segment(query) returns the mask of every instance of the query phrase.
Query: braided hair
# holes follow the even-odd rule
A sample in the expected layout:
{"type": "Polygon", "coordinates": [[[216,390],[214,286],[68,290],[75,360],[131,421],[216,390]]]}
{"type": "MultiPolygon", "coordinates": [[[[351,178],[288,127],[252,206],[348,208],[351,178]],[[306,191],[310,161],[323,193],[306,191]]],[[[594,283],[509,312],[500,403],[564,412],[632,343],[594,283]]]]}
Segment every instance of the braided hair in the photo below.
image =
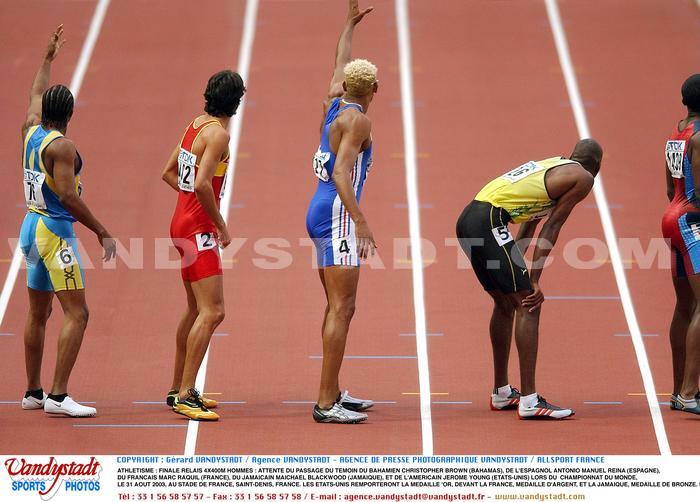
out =
{"type": "Polygon", "coordinates": [[[65,129],[72,116],[74,105],[74,98],[70,90],[63,85],[58,84],[51,87],[44,92],[42,96],[42,124],[52,126],[58,129],[65,129]]]}
{"type": "Polygon", "coordinates": [[[208,114],[216,117],[231,116],[235,114],[237,109],[240,105],[241,99],[246,90],[242,77],[237,73],[230,70],[225,70],[214,74],[209,80],[204,95],[206,101],[204,110],[208,114]]]}

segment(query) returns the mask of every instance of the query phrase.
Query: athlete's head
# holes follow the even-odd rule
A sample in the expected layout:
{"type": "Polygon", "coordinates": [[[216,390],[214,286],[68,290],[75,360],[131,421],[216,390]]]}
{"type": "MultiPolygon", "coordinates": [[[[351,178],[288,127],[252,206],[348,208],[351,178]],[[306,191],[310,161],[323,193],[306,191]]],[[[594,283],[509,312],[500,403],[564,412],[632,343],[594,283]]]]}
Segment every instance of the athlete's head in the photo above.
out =
{"type": "Polygon", "coordinates": [[[599,172],[602,160],[603,152],[601,145],[595,139],[587,138],[579,141],[576,145],[570,159],[575,161],[582,165],[582,167],[594,176],[596,176],[599,172]]]}
{"type": "Polygon", "coordinates": [[[204,110],[207,114],[217,117],[230,117],[234,115],[246,90],[242,77],[237,73],[230,70],[224,70],[213,75],[209,80],[204,94],[205,100],[205,106],[204,110]]]}
{"type": "Polygon", "coordinates": [[[688,110],[696,113],[700,113],[700,74],[694,74],[685,80],[681,88],[682,102],[688,109],[688,110]]]}
{"type": "Polygon", "coordinates": [[[377,71],[377,67],[369,61],[362,59],[355,59],[344,66],[344,77],[343,88],[348,95],[359,98],[369,97],[370,101],[378,89],[377,71]]]}
{"type": "Polygon", "coordinates": [[[59,84],[51,87],[44,92],[42,96],[42,125],[61,130],[65,130],[73,114],[74,102],[74,98],[70,90],[66,87],[59,84]]]}

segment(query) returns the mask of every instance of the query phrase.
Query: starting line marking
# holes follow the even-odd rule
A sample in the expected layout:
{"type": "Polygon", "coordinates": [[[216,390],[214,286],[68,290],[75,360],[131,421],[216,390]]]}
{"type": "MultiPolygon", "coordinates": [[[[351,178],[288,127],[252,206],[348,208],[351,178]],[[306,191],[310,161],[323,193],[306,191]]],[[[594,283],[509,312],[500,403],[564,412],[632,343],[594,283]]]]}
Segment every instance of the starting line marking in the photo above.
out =
{"type": "MultiPolygon", "coordinates": [[[[316,401],[291,400],[282,401],[282,404],[293,405],[299,405],[316,404],[316,401]]],[[[376,404],[397,404],[397,402],[395,401],[372,401],[376,404]]]]}
{"type": "Polygon", "coordinates": [[[185,428],[189,426],[186,424],[73,424],[73,427],[80,428],[185,428]]]}
{"type": "Polygon", "coordinates": [[[595,405],[621,405],[624,403],[620,401],[584,401],[584,404],[595,405]]]}

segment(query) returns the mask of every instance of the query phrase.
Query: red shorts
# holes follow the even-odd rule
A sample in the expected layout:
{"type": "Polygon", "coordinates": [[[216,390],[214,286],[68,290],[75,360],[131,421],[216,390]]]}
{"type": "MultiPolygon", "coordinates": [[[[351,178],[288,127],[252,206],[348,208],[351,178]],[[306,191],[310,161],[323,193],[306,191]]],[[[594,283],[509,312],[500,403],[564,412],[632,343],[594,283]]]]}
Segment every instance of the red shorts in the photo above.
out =
{"type": "Polygon", "coordinates": [[[183,280],[189,282],[194,282],[209,277],[223,274],[221,260],[217,240],[217,234],[214,232],[201,232],[186,238],[172,238],[173,243],[181,257],[181,272],[183,280]]]}

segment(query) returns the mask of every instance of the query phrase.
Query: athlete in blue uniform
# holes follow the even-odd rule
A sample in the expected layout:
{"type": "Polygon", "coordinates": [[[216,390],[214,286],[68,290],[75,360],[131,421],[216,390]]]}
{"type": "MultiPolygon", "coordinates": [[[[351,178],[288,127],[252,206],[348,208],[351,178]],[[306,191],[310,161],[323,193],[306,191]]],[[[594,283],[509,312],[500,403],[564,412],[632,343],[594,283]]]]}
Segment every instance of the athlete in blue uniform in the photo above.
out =
{"type": "Polygon", "coordinates": [[[320,277],[326,294],[327,302],[322,326],[323,358],[319,399],[313,410],[314,421],[328,423],[358,423],[367,419],[367,415],[360,412],[372,406],[372,401],[353,398],[346,391],[341,394],[338,379],[343,358],[349,325],[354,312],[360,261],[373,253],[376,247],[372,233],[359,207],[359,202],[364,181],[371,164],[372,147],[371,122],[365,114],[378,88],[375,66],[366,60],[351,60],[352,35],[355,27],[372,8],[360,11],[357,0],[349,0],[348,15],[337,46],[335,67],[327,98],[324,103],[324,118],[321,128],[321,143],[313,159],[314,174],[319,178],[318,187],[309,207],[306,221],[308,233],[316,245],[320,277]]]}
{"type": "Polygon", "coordinates": [[[23,152],[24,193],[28,211],[21,228],[20,245],[27,263],[27,281],[30,304],[24,336],[28,389],[22,402],[22,409],[44,409],[47,413],[60,414],[76,417],[91,416],[96,413],[95,408],[76,403],[67,395],[67,383],[81,345],[88,318],[88,312],[84,293],[83,274],[73,224],[77,219],[96,234],[105,252],[105,261],[115,256],[115,242],[80,198],[80,177],[82,161],[73,143],[64,136],[73,111],[74,99],[69,89],[61,85],[48,88],[51,64],[63,43],[61,24],[51,36],[43,62],[33,82],[27,116],[22,128],[23,152]],[[54,293],[58,297],[64,312],[64,322],[58,341],[58,352],[52,389],[48,396],[43,392],[40,377],[46,324],[51,313],[54,293]]]}

